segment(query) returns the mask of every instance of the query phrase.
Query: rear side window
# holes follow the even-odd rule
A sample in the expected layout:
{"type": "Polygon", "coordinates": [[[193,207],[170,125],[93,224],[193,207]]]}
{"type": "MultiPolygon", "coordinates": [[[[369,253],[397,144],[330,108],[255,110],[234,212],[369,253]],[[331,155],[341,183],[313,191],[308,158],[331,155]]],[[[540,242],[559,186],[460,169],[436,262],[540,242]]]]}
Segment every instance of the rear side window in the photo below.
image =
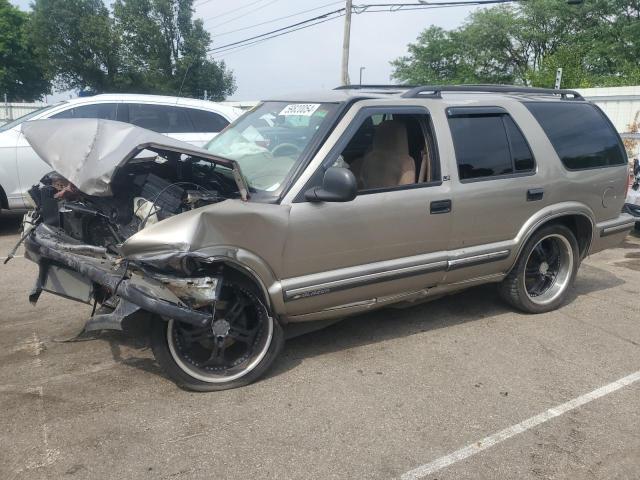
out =
{"type": "Polygon", "coordinates": [[[524,104],[534,116],[545,132],[562,162],[566,168],[574,170],[605,167],[615,165],[622,165],[627,162],[617,134],[602,112],[595,106],[589,103],[547,102],[532,102],[524,104]]]}
{"type": "Polygon", "coordinates": [[[190,109],[186,109],[191,119],[194,126],[194,132],[205,133],[217,133],[224,129],[229,123],[224,117],[216,113],[203,110],[188,108],[190,109]]]}
{"type": "Polygon", "coordinates": [[[129,123],[160,133],[180,133],[195,132],[194,127],[187,113],[185,108],[171,106],[148,104],[135,104],[129,104],[129,123]]]}
{"type": "Polygon", "coordinates": [[[72,108],[51,116],[50,118],[60,119],[73,118],[95,118],[111,120],[116,120],[118,105],[117,103],[101,103],[97,104],[85,105],[72,108]]]}
{"type": "Polygon", "coordinates": [[[508,114],[467,114],[459,115],[455,114],[449,117],[449,123],[453,139],[460,180],[485,178],[533,171],[535,165],[532,153],[522,133],[508,114]]]}

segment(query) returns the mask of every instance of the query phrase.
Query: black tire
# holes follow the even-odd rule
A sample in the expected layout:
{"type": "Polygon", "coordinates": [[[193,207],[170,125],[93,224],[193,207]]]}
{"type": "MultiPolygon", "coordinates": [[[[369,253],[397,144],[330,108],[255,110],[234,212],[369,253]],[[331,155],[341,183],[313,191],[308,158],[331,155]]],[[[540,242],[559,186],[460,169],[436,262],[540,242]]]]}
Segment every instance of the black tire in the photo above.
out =
{"type": "Polygon", "coordinates": [[[542,313],[558,309],[566,300],[568,291],[574,281],[580,262],[579,246],[573,232],[565,226],[560,224],[551,224],[536,231],[526,243],[514,267],[499,286],[499,292],[502,298],[512,306],[526,313],[542,313]]]}
{"type": "MultiPolygon", "coordinates": [[[[246,347],[248,353],[229,365],[209,366],[206,361],[199,364],[192,353],[207,352],[203,345],[211,345],[212,350],[208,362],[214,357],[213,348],[218,352],[217,341],[223,336],[216,336],[213,323],[208,326],[208,331],[204,334],[194,331],[194,327],[167,319],[156,317],[151,323],[151,344],[154,355],[164,372],[180,387],[194,391],[205,392],[225,390],[244,386],[257,380],[268,370],[282,349],[284,342],[283,331],[277,320],[268,310],[257,294],[243,285],[233,284],[225,284],[222,291],[231,290],[251,300],[241,309],[251,308],[257,313],[255,318],[260,318],[259,350],[256,346],[254,354],[250,352],[250,346],[246,347]],[[194,341],[192,333],[197,333],[202,340],[194,341]],[[184,340],[191,336],[190,341],[184,340]],[[247,360],[241,360],[245,355],[247,360]]],[[[223,343],[232,342],[230,347],[242,345],[240,341],[236,341],[231,335],[232,326],[226,323],[227,330],[223,343]]],[[[224,362],[225,348],[220,356],[215,358],[224,362]]],[[[246,324],[240,328],[248,332],[246,324]]]]}

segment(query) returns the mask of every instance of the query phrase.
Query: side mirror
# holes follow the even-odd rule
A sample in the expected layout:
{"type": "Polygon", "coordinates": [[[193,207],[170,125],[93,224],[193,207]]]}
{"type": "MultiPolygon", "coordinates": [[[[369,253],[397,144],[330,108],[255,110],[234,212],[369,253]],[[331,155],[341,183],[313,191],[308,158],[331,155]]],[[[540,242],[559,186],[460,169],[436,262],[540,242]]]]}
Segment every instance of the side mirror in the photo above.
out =
{"type": "Polygon", "coordinates": [[[347,202],[353,200],[357,194],[357,184],[356,179],[352,172],[347,168],[331,167],[325,171],[322,187],[313,187],[305,192],[305,199],[311,202],[347,202]]]}
{"type": "Polygon", "coordinates": [[[633,172],[634,176],[638,176],[640,173],[640,162],[636,157],[633,162],[633,172]]]}

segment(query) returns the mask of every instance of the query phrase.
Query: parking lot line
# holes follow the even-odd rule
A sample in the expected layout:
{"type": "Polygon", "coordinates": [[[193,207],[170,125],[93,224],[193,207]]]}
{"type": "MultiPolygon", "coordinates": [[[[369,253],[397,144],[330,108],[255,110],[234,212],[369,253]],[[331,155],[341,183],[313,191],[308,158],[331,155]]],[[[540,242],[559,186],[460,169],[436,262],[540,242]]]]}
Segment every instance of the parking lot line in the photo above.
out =
{"type": "Polygon", "coordinates": [[[561,415],[632,384],[640,380],[640,370],[611,383],[552,408],[512,426],[493,434],[431,462],[420,466],[403,474],[400,480],[416,480],[439,471],[449,466],[474,455],[497,444],[561,415]]]}

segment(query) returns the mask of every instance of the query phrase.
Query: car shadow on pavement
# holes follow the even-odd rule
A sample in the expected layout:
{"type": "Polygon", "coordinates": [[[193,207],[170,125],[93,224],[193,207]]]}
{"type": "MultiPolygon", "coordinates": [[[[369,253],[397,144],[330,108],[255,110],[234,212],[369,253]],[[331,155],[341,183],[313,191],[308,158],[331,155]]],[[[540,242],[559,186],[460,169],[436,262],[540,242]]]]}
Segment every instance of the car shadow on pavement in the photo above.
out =
{"type": "MultiPolygon", "coordinates": [[[[323,329],[288,340],[281,356],[268,376],[276,376],[296,367],[303,359],[358,347],[475,321],[514,312],[513,308],[504,303],[499,296],[495,285],[488,284],[476,287],[429,302],[403,309],[388,308],[348,318],[323,329]]],[[[608,271],[589,265],[582,265],[578,276],[568,296],[567,303],[578,302],[581,296],[616,287],[626,283],[608,271]]],[[[524,317],[530,314],[518,313],[524,317]]]]}
{"type": "MultiPolygon", "coordinates": [[[[476,287],[422,304],[404,308],[388,308],[351,317],[326,327],[287,340],[282,353],[266,377],[276,377],[297,367],[304,359],[373,344],[493,317],[515,311],[500,299],[495,285],[488,284],[476,287]]],[[[145,328],[141,327],[129,332],[104,331],[98,335],[97,339],[108,343],[114,361],[168,379],[150,354],[150,343],[145,328]]],[[[581,296],[613,288],[625,283],[609,271],[589,265],[582,265],[575,283],[569,294],[568,303],[579,301],[581,296]]]]}
{"type": "Polygon", "coordinates": [[[23,217],[21,214],[9,213],[2,213],[0,216],[0,236],[6,236],[15,235],[20,233],[21,226],[21,222],[23,217]]]}

